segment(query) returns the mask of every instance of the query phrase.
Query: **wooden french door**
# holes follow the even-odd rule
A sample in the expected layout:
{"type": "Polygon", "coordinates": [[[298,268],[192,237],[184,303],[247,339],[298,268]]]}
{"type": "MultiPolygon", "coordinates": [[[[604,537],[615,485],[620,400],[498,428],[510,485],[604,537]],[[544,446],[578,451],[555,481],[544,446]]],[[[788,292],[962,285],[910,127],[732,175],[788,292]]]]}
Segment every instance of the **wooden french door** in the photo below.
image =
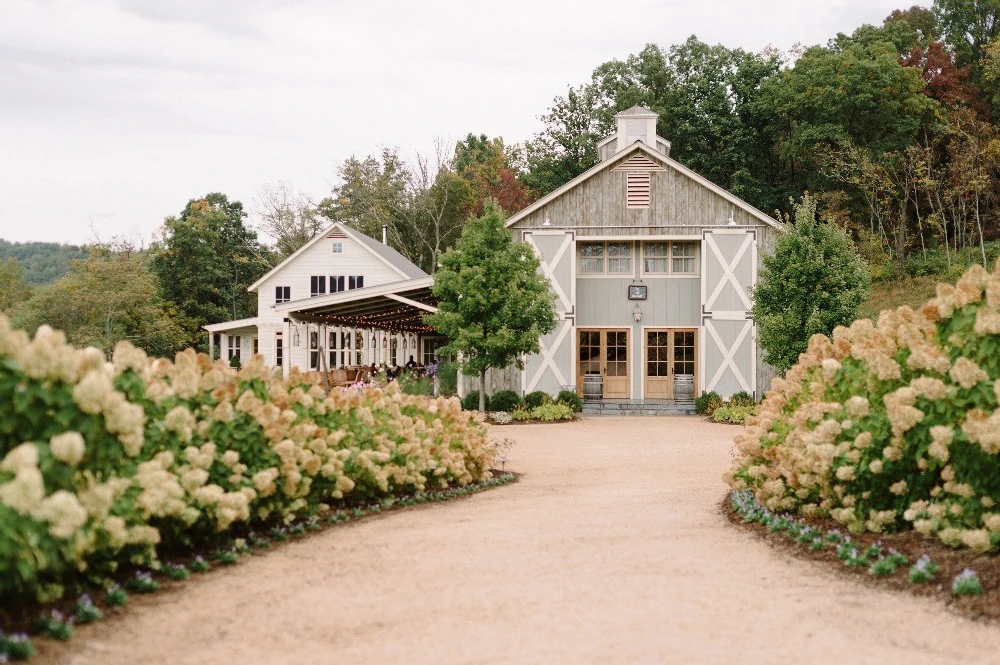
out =
{"type": "Polygon", "coordinates": [[[603,376],[603,397],[607,399],[626,399],[630,397],[629,344],[629,329],[591,329],[578,331],[578,357],[577,386],[578,392],[582,394],[583,376],[597,374],[603,376]]]}
{"type": "Polygon", "coordinates": [[[693,329],[666,329],[652,330],[648,329],[644,331],[645,375],[644,397],[648,399],[672,399],[674,395],[674,378],[677,373],[696,376],[697,340],[697,331],[693,329]]]}

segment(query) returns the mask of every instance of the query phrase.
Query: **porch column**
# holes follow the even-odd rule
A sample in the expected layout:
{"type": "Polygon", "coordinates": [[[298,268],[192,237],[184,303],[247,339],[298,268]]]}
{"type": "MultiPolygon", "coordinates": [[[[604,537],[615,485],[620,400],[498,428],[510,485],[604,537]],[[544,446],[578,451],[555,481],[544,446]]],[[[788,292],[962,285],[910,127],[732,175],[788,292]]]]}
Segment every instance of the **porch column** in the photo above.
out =
{"type": "Polygon", "coordinates": [[[213,336],[213,332],[208,332],[208,353],[210,361],[214,361],[213,336]]]}

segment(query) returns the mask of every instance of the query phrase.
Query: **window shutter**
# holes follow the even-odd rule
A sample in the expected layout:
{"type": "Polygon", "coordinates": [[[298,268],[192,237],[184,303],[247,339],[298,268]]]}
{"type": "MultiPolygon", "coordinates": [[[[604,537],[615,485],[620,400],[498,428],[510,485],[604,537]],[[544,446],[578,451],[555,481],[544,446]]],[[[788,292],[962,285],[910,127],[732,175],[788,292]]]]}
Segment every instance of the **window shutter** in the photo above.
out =
{"type": "Polygon", "coordinates": [[[626,177],[627,201],[627,208],[648,208],[650,204],[650,196],[651,172],[627,172],[626,177]]]}

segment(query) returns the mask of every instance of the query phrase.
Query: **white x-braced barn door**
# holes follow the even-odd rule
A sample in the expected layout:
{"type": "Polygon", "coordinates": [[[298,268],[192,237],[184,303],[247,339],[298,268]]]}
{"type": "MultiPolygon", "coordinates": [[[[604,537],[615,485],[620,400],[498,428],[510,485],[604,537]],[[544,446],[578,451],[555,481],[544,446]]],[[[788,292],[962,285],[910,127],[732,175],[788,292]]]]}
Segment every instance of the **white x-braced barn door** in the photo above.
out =
{"type": "Polygon", "coordinates": [[[756,282],[756,230],[723,229],[703,231],[701,288],[702,292],[702,339],[703,359],[699,384],[702,391],[715,391],[727,398],[736,392],[743,391],[756,394],[756,328],[750,315],[751,303],[751,291],[756,282]]]}
{"type": "Polygon", "coordinates": [[[536,232],[526,231],[522,237],[532,246],[540,260],[540,271],[549,280],[555,296],[554,306],[559,322],[553,332],[540,338],[540,353],[528,355],[525,360],[525,368],[522,374],[522,388],[525,393],[540,390],[554,395],[564,386],[573,384],[575,380],[575,368],[573,354],[573,331],[575,327],[575,249],[573,232],[536,232]]]}

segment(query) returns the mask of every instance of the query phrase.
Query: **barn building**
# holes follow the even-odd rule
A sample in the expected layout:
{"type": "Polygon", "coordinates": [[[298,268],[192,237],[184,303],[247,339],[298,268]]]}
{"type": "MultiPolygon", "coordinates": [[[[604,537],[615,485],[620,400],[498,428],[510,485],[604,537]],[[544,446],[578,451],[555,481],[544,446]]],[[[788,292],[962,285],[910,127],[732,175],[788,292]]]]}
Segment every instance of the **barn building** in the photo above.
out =
{"type": "MultiPolygon", "coordinates": [[[[488,374],[488,391],[510,388],[524,394],[538,390],[553,394],[568,387],[605,401],[640,402],[690,400],[693,395],[714,390],[726,398],[741,390],[762,397],[775,373],[758,350],[750,298],[761,258],[774,246],[782,224],[670,158],[670,142],[656,134],[657,114],[637,106],[616,115],[616,132],[598,145],[600,161],[594,167],[513,216],[506,222],[514,238],[529,243],[540,257],[542,273],[550,280],[559,322],[554,332],[541,338],[541,352],[526,356],[523,369],[509,368],[488,374]]],[[[430,288],[434,280],[395,250],[341,223],[334,223],[249,288],[258,293],[258,317],[206,326],[213,348],[227,357],[260,353],[272,367],[320,370],[375,364],[404,364],[411,354],[421,363],[431,363],[444,340],[422,321],[424,314],[437,310],[430,288]]],[[[460,391],[479,388],[473,376],[459,382],[460,391]]]]}
{"type": "Polygon", "coordinates": [[[600,163],[507,220],[512,234],[534,246],[555,293],[560,325],[541,341],[541,353],[528,357],[520,377],[520,391],[556,392],[563,386],[573,386],[583,395],[587,384],[598,385],[605,400],[670,400],[714,390],[726,397],[742,390],[760,397],[769,385],[775,370],[764,362],[756,344],[756,328],[750,315],[751,295],[761,257],[773,247],[782,224],[670,158],[670,142],[656,134],[657,114],[638,106],[615,115],[616,132],[598,145],[600,163]]]}

